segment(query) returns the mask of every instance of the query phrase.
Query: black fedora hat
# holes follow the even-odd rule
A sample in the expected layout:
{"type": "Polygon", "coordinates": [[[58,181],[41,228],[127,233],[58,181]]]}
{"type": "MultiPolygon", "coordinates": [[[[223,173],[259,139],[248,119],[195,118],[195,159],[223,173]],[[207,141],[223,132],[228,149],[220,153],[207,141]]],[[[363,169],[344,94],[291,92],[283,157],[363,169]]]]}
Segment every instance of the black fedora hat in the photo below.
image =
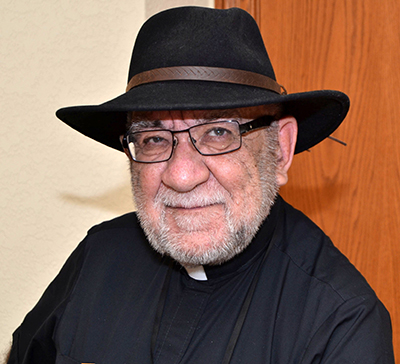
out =
{"type": "Polygon", "coordinates": [[[118,137],[125,132],[127,111],[227,109],[272,104],[281,104],[285,114],[294,116],[297,120],[299,128],[298,139],[295,152],[299,153],[310,148],[330,135],[340,124],[348,112],[349,100],[345,94],[338,91],[326,90],[287,94],[276,81],[275,75],[256,22],[247,12],[237,8],[224,10],[196,7],[183,7],[166,10],[155,15],[145,22],[138,34],[133,51],[129,72],[127,92],[105,103],[98,105],[68,107],[58,110],[56,114],[62,121],[83,134],[115,149],[122,150],[118,137]]]}

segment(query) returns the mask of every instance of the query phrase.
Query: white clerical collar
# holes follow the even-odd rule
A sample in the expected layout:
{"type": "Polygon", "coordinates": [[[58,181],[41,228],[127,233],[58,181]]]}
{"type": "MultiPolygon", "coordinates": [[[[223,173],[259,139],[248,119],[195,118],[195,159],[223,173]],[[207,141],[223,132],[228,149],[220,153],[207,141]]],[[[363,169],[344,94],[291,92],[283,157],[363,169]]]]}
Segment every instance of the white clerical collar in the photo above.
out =
{"type": "Polygon", "coordinates": [[[202,265],[198,265],[200,266],[189,266],[191,267],[184,266],[187,272],[190,277],[196,280],[202,281],[206,281],[208,279],[204,269],[202,265]]]}

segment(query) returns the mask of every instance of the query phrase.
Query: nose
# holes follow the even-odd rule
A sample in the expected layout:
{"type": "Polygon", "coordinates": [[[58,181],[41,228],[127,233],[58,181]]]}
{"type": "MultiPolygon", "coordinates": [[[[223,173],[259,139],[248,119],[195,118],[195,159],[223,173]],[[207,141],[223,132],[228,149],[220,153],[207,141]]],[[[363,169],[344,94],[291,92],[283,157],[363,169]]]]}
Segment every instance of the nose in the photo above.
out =
{"type": "Polygon", "coordinates": [[[166,162],[167,164],[165,169],[162,174],[162,180],[165,185],[179,192],[186,192],[190,191],[199,185],[207,181],[210,175],[210,171],[205,163],[204,158],[199,152],[197,152],[189,138],[188,133],[184,131],[184,133],[174,135],[177,139],[177,143],[170,160],[166,162]]]}

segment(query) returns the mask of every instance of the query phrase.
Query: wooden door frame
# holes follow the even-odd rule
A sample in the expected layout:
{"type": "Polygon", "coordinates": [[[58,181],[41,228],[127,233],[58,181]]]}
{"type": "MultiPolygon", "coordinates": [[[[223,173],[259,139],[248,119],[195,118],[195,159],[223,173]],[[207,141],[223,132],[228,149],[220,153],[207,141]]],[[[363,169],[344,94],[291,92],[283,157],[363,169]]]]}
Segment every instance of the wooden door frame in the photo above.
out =
{"type": "MultiPolygon", "coordinates": [[[[388,151],[394,155],[396,154],[389,149],[397,147],[395,135],[398,135],[398,124],[396,124],[396,110],[394,107],[397,103],[399,92],[393,91],[398,79],[394,77],[396,69],[395,57],[388,51],[397,47],[399,43],[397,36],[398,30],[395,25],[396,16],[400,10],[399,7],[392,6],[392,1],[388,0],[386,5],[388,6],[387,10],[392,12],[393,18],[388,19],[386,31],[378,34],[387,34],[384,32],[395,35],[391,41],[381,42],[376,40],[373,34],[368,34],[362,30],[369,25],[369,21],[375,16],[365,17],[365,8],[357,9],[351,4],[346,4],[346,17],[349,17],[347,27],[342,24],[336,24],[336,28],[338,32],[351,30],[351,34],[347,33],[348,39],[344,42],[344,36],[342,41],[348,45],[342,47],[348,51],[347,57],[355,56],[353,68],[358,68],[358,61],[363,71],[368,70],[368,66],[365,63],[365,54],[373,53],[377,64],[382,65],[379,60],[387,49],[388,54],[387,59],[387,69],[382,73],[382,77],[392,77],[385,85],[381,85],[381,79],[372,77],[370,72],[367,76],[368,82],[376,86],[376,90],[384,93],[387,102],[378,113],[376,116],[383,113],[390,120],[395,120],[391,123],[387,123],[384,128],[385,130],[383,142],[372,145],[372,151],[367,158],[358,158],[361,149],[357,153],[356,148],[365,147],[367,141],[377,139],[372,135],[364,135],[364,139],[360,139],[359,133],[354,134],[353,128],[361,127],[366,122],[363,118],[363,110],[373,98],[365,96],[369,94],[369,91],[360,96],[359,90],[366,87],[364,73],[357,75],[356,71],[351,77],[352,81],[347,80],[343,82],[341,89],[342,89],[351,96],[356,95],[352,108],[353,112],[358,113],[358,117],[353,117],[352,122],[346,121],[346,125],[342,127],[342,135],[345,140],[353,141],[352,151],[348,151],[346,165],[349,159],[351,164],[360,163],[361,159],[367,163],[363,163],[367,171],[360,176],[365,180],[371,179],[372,186],[372,175],[370,171],[373,170],[373,163],[379,162],[379,158],[388,151]],[[358,46],[360,52],[354,52],[350,51],[349,45],[358,46]],[[363,22],[363,26],[357,29],[355,25],[357,20],[363,22]],[[370,52],[370,49],[379,50],[376,52],[370,52]],[[394,95],[392,99],[386,96],[394,95]],[[372,42],[380,42],[372,45],[372,42]],[[346,136],[350,137],[350,140],[346,136]]],[[[365,242],[359,238],[357,242],[349,239],[339,247],[350,259],[360,264],[355,264],[362,272],[367,279],[370,278],[375,284],[374,288],[391,313],[393,330],[393,343],[396,360],[400,359],[400,297],[398,287],[398,272],[400,262],[399,257],[393,254],[399,251],[396,241],[399,233],[396,216],[400,216],[387,208],[382,217],[383,223],[381,223],[382,231],[382,238],[385,240],[381,246],[374,247],[375,240],[368,246],[364,252],[358,250],[358,247],[362,247],[365,242]],[[382,264],[387,264],[387,269],[382,271],[377,270],[379,267],[383,267],[382,264]],[[393,236],[389,239],[385,237],[386,231],[393,236]],[[380,261],[374,258],[379,253],[380,261]]],[[[327,182],[320,187],[317,186],[317,192],[328,196],[324,202],[329,201],[333,190],[332,186],[335,182],[336,194],[338,195],[345,190],[349,191],[347,195],[348,201],[344,204],[339,204],[335,205],[336,213],[343,207],[347,207],[353,203],[355,207],[344,214],[345,218],[351,221],[355,221],[359,225],[363,221],[368,221],[358,216],[358,211],[367,210],[370,208],[371,200],[376,201],[379,205],[379,198],[372,199],[367,190],[360,192],[357,183],[354,182],[359,176],[354,175],[353,167],[347,170],[347,177],[352,180],[353,184],[336,180],[335,171],[332,173],[325,173],[324,179],[327,182]],[[355,211],[356,215],[351,215],[355,211]]],[[[261,3],[261,0],[215,0],[214,7],[220,9],[225,9],[233,7],[241,8],[249,12],[256,20],[261,29],[262,27],[261,14],[267,2],[261,3]]],[[[388,196],[391,190],[393,199],[399,196],[396,182],[400,166],[398,160],[389,166],[384,164],[377,166],[379,172],[384,168],[390,169],[390,173],[386,170],[378,180],[384,181],[388,196]]],[[[321,218],[322,210],[317,211],[313,218],[310,214],[311,210],[307,211],[304,204],[301,205],[291,199],[296,193],[299,195],[303,194],[308,189],[301,189],[296,190],[296,186],[290,184],[289,188],[283,194],[285,198],[303,211],[314,220],[317,216],[321,218]],[[287,193],[291,190],[291,196],[287,193]]],[[[307,166],[316,169],[324,164],[316,156],[315,159],[308,158],[307,166]]],[[[307,203],[310,206],[315,206],[315,202],[319,201],[318,197],[314,196],[310,196],[307,203]]],[[[321,145],[315,148],[320,148],[325,154],[330,151],[327,146],[321,145]]],[[[281,51],[277,58],[282,57],[287,43],[283,42],[281,51]]],[[[371,125],[370,133],[374,133],[374,127],[379,128],[380,123],[375,126],[371,125]]],[[[388,201],[385,206],[397,206],[392,201],[388,201]]],[[[278,0],[268,2],[274,6],[280,2],[278,0]]],[[[287,80],[292,80],[291,73],[286,73],[287,80]]],[[[290,172],[298,172],[300,169],[294,170],[293,166],[290,172]]],[[[339,240],[335,239],[333,241],[339,245],[339,240]]],[[[323,38],[330,41],[330,36],[323,38]]],[[[305,1],[308,5],[313,2],[305,1]]],[[[344,6],[345,1],[339,2],[344,6]]],[[[310,188],[315,188],[312,183],[310,188]]],[[[339,49],[337,43],[335,49],[339,49]]],[[[323,18],[317,20],[321,22],[323,18]]],[[[339,164],[335,166],[339,169],[339,164]]],[[[341,164],[341,169],[345,166],[341,164]]],[[[374,3],[371,0],[369,4],[374,3]]],[[[349,71],[353,69],[349,67],[349,71]]],[[[375,98],[374,102],[376,106],[375,98]]]]}
{"type": "Polygon", "coordinates": [[[262,0],[215,0],[215,8],[221,9],[225,9],[229,8],[236,7],[243,9],[250,13],[254,18],[259,26],[260,24],[261,16],[260,5],[260,1],[262,0]]]}

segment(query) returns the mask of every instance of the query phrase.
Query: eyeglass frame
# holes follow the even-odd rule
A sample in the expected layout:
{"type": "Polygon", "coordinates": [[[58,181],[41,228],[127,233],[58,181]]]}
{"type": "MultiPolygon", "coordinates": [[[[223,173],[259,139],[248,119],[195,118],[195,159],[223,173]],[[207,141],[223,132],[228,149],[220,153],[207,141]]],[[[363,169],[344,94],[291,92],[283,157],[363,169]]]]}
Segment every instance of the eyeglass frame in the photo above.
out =
{"type": "Polygon", "coordinates": [[[178,143],[176,137],[175,139],[175,134],[186,132],[189,133],[190,140],[195,149],[200,155],[207,156],[213,156],[227,154],[236,151],[240,149],[242,145],[242,135],[247,133],[261,128],[270,126],[272,122],[277,121],[276,117],[272,115],[264,115],[241,125],[236,119],[232,119],[217,121],[214,123],[222,122],[233,121],[237,122],[239,126],[239,130],[240,142],[238,147],[231,150],[218,153],[208,154],[204,154],[198,149],[191,136],[190,129],[203,125],[211,124],[213,123],[207,123],[199,124],[195,125],[183,130],[179,130],[175,131],[167,129],[154,129],[132,132],[129,130],[125,133],[121,141],[122,146],[125,152],[129,158],[135,162],[149,164],[165,162],[171,159],[174,152],[174,150],[178,143]],[[127,139],[129,135],[137,133],[146,132],[150,132],[152,131],[167,131],[172,134],[173,142],[171,149],[171,153],[169,157],[165,159],[154,161],[143,161],[137,160],[133,157],[129,147],[127,139]]]}

